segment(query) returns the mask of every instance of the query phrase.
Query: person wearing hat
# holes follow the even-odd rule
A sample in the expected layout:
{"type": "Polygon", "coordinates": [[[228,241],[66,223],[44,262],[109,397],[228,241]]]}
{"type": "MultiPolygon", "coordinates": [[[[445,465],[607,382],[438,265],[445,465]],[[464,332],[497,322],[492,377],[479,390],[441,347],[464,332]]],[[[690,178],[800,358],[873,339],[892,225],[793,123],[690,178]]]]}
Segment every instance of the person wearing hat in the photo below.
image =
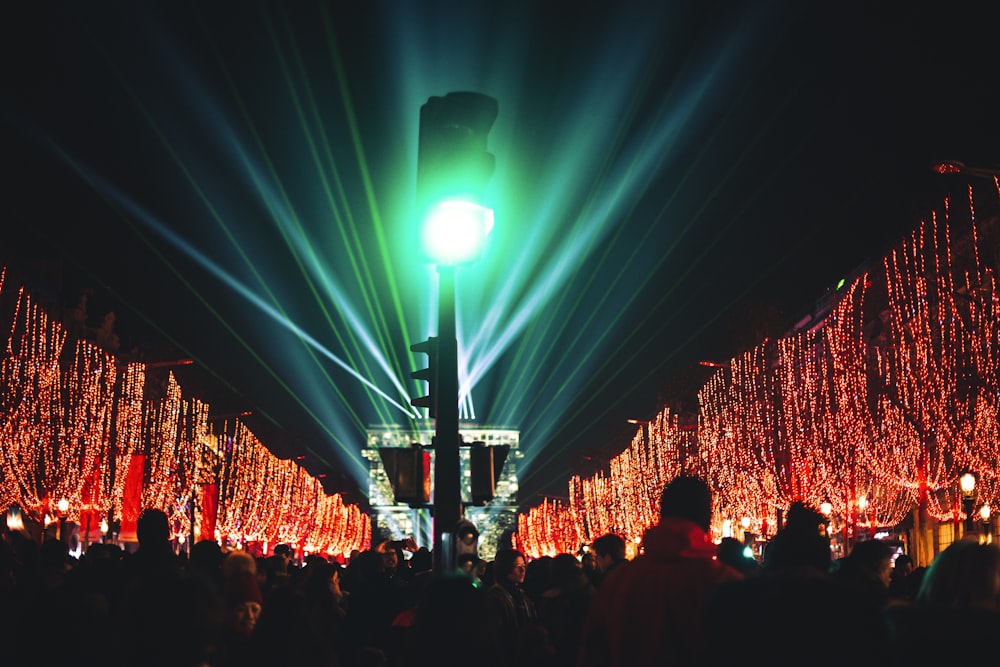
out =
{"type": "Polygon", "coordinates": [[[256,569],[256,559],[245,551],[237,550],[227,553],[222,563],[223,586],[222,591],[225,607],[224,641],[228,658],[226,664],[246,664],[252,656],[251,639],[263,606],[263,598],[257,582],[256,569]]]}
{"type": "Polygon", "coordinates": [[[237,632],[248,637],[252,634],[263,605],[263,600],[254,574],[247,572],[239,572],[225,579],[224,594],[227,610],[227,622],[230,627],[237,632]]]}

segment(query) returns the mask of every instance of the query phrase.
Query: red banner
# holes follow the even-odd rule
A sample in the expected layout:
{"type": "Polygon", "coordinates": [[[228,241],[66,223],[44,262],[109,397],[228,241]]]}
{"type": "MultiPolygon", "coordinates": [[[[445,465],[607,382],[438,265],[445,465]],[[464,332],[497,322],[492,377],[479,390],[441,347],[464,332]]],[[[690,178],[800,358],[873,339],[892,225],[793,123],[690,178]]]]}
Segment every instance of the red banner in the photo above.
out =
{"type": "Polygon", "coordinates": [[[218,484],[206,484],[202,486],[201,503],[201,522],[198,540],[215,540],[215,533],[217,518],[219,491],[218,484]]]}
{"type": "Polygon", "coordinates": [[[137,520],[142,508],[142,490],[145,462],[145,455],[133,454],[130,460],[123,492],[121,526],[119,537],[120,541],[132,542],[137,541],[136,532],[137,520]]]}
{"type": "Polygon", "coordinates": [[[81,540],[85,546],[101,539],[100,524],[102,517],[102,512],[94,508],[94,503],[99,500],[100,490],[100,467],[95,465],[86,477],[82,488],[81,497],[82,508],[80,514],[80,528],[81,540]]]}

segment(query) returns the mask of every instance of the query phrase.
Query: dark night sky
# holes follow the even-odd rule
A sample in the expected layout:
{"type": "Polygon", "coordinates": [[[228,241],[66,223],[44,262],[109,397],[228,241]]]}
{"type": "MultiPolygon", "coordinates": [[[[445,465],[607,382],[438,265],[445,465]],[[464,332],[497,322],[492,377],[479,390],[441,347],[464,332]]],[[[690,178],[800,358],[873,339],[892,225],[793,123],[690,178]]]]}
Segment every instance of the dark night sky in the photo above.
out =
{"type": "MultiPolygon", "coordinates": [[[[418,108],[429,96],[467,88],[495,96],[501,109],[489,143],[496,156],[497,247],[470,275],[460,307],[468,346],[483,325],[487,341],[472,354],[491,361],[472,391],[480,421],[520,425],[528,464],[521,499],[531,505],[539,492],[565,496],[565,481],[582,457],[625,445],[634,429],[624,420],[653,416],[673,378],[691,375],[699,359],[726,359],[750,343],[761,312],[780,312],[770,323],[791,324],[842,276],[868,258],[878,258],[960,182],[931,174],[929,164],[946,157],[989,168],[1000,164],[994,26],[977,3],[948,3],[948,12],[896,3],[622,3],[391,3],[232,3],[228,2],[106,3],[97,8],[59,1],[19,4],[3,23],[3,218],[0,259],[40,280],[38,259],[62,265],[62,300],[89,286],[92,322],[114,310],[123,347],[156,350],[159,340],[199,362],[188,378],[220,412],[253,409],[262,439],[284,455],[308,453],[318,469],[357,477],[341,453],[362,447],[362,424],[382,421],[394,411],[317,348],[345,361],[352,330],[385,331],[377,343],[411,396],[419,395],[406,347],[427,335],[430,284],[401,240],[379,246],[380,233],[392,238],[412,205],[418,108]],[[278,221],[296,220],[306,242],[294,257],[278,221]],[[340,237],[331,221],[348,211],[356,236],[340,237]],[[336,286],[316,299],[320,275],[336,286]],[[354,269],[359,257],[369,263],[371,279],[354,269]],[[496,321],[486,319],[496,303],[505,304],[496,321]],[[271,321],[294,322],[294,334],[271,321]]],[[[365,366],[346,363],[390,395],[392,387],[369,357],[365,366]]]]}

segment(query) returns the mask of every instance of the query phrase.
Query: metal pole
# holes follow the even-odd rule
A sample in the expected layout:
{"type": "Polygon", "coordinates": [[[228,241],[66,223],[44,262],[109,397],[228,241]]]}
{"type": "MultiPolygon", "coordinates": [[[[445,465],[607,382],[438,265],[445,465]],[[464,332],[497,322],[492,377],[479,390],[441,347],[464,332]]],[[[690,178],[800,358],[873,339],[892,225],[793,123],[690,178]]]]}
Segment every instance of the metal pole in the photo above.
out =
{"type": "Polygon", "coordinates": [[[462,515],[459,460],[457,347],[455,313],[455,267],[439,265],[438,341],[437,378],[438,384],[434,450],[434,504],[433,528],[434,536],[433,551],[434,573],[439,574],[452,571],[456,566],[454,535],[462,515]]]}
{"type": "Polygon", "coordinates": [[[973,516],[975,502],[973,497],[965,497],[963,500],[963,510],[965,514],[965,518],[963,535],[975,535],[975,520],[973,516]]]}
{"type": "Polygon", "coordinates": [[[196,536],[195,531],[196,509],[195,503],[196,497],[195,497],[197,486],[196,484],[192,486],[191,496],[189,502],[189,520],[190,524],[188,550],[189,558],[195,542],[196,536]]]}
{"type": "MultiPolygon", "coordinates": [[[[108,436],[108,456],[109,480],[107,492],[108,511],[107,512],[108,532],[112,533],[114,524],[115,500],[114,494],[116,480],[118,448],[118,435],[117,424],[119,408],[120,395],[124,390],[124,382],[119,371],[113,386],[111,417],[108,436]]],[[[112,541],[116,543],[113,536],[112,541]]]]}

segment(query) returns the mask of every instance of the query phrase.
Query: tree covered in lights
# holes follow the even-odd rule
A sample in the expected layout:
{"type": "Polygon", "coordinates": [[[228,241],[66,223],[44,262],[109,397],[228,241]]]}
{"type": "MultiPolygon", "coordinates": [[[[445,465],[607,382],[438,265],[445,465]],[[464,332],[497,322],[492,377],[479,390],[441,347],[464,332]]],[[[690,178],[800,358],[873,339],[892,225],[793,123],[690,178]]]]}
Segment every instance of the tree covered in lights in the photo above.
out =
{"type": "MultiPolygon", "coordinates": [[[[1000,296],[995,279],[1000,263],[1000,217],[977,221],[972,189],[968,190],[968,216],[957,216],[950,200],[882,259],[882,266],[838,287],[835,302],[821,324],[758,344],[722,365],[700,388],[696,446],[689,448],[674,425],[652,438],[653,427],[640,426],[630,447],[612,460],[608,470],[569,480],[569,503],[546,502],[519,517],[519,542],[532,556],[587,543],[607,531],[635,539],[658,519],[649,500],[671,477],[695,467],[711,483],[716,495],[716,537],[723,535],[725,524],[749,522],[748,530],[765,536],[774,528],[780,511],[799,501],[830,508],[833,527],[853,537],[858,530],[894,526],[909,514],[956,522],[964,517],[957,479],[968,470],[977,474],[975,505],[1000,501],[998,414],[1000,410],[1000,296]],[[568,541],[545,531],[562,531],[568,541]]],[[[1000,183],[993,177],[992,206],[1000,201],[1000,183]]],[[[652,423],[673,424],[666,408],[652,423]]]]}
{"type": "Polygon", "coordinates": [[[0,500],[5,508],[17,503],[27,518],[38,523],[57,517],[60,499],[70,507],[62,517],[96,530],[103,520],[125,521],[141,507],[160,508],[170,516],[174,535],[180,542],[198,532],[237,544],[290,542],[310,551],[342,554],[371,545],[370,519],[355,505],[345,505],[339,495],[327,496],[318,481],[292,461],[280,461],[240,422],[233,438],[227,425],[217,434],[209,423],[209,404],[186,395],[171,371],[159,396],[146,396],[148,374],[143,363],[124,364],[89,340],[76,339],[41,307],[24,286],[11,290],[6,268],[0,276],[0,316],[10,322],[0,365],[0,500]]]}

